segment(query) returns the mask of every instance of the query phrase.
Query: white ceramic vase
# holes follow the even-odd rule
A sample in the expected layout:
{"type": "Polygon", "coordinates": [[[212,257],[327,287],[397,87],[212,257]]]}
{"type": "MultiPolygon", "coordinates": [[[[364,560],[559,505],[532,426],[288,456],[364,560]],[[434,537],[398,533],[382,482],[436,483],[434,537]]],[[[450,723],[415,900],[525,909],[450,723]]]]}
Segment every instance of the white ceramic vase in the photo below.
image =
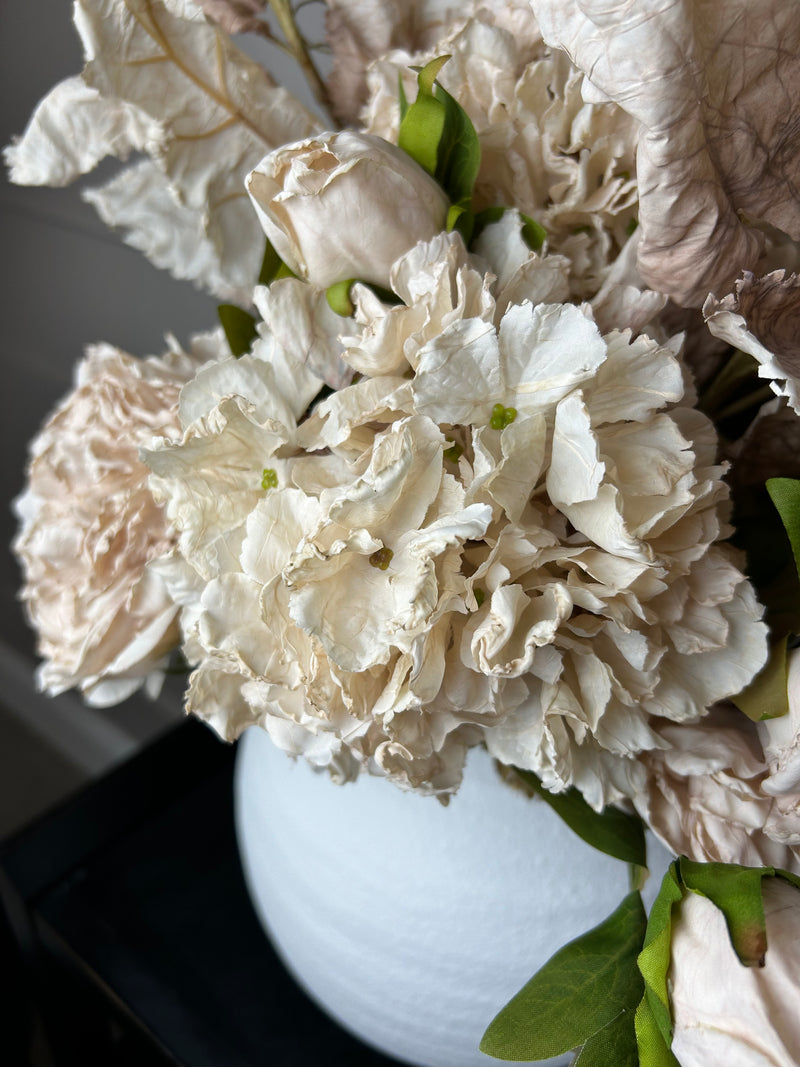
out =
{"type": "MultiPolygon", "coordinates": [[[[446,808],[433,799],[404,793],[385,781],[366,777],[343,787],[276,749],[263,730],[251,727],[239,743],[236,778],[237,833],[244,870],[254,905],[278,952],[301,985],[329,1014],[367,1043],[415,1067],[483,1067],[500,1062],[479,1052],[480,1037],[496,1013],[556,950],[612,913],[628,890],[626,865],[590,849],[540,800],[532,800],[502,781],[486,751],[472,749],[460,791],[446,808]]],[[[652,897],[670,857],[650,840],[652,897]]],[[[571,1054],[541,1062],[567,1067],[571,1054]]]]}

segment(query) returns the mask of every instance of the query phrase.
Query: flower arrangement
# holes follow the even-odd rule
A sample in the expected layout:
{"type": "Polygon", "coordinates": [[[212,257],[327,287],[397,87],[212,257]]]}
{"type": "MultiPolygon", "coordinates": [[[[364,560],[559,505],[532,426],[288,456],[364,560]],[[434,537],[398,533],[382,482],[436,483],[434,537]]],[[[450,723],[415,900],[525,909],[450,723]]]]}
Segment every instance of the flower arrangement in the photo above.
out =
{"type": "Polygon", "coordinates": [[[546,799],[584,839],[634,866],[633,890],[606,922],[560,951],[489,1025],[481,1048],[498,1058],[533,1060],[577,1048],[575,1064],[799,1063],[800,891],[800,511],[798,315],[800,15],[780,2],[506,0],[503,4],[326,0],[332,71],[322,78],[289,0],[76,0],[75,21],[87,54],[83,74],[56,85],[6,156],[14,182],[64,185],[107,156],[138,158],[85,198],[155,264],[219,297],[221,327],[148,360],[96,345],[78,366],[75,385],[33,443],[16,547],[25,572],[24,599],[41,643],[40,685],[53,693],[78,686],[92,704],[114,704],[142,686],[154,692],[172,655],[191,666],[185,706],[230,741],[255,723],[282,749],[345,782],[367,772],[445,803],[458,791],[468,749],[483,745],[516,782],[546,799]],[[327,116],[324,124],[231,40],[246,33],[281,41],[298,61],[327,116]],[[640,898],[645,825],[677,855],[647,916],[640,898]],[[546,1040],[532,1021],[550,1011],[546,1040]]]}

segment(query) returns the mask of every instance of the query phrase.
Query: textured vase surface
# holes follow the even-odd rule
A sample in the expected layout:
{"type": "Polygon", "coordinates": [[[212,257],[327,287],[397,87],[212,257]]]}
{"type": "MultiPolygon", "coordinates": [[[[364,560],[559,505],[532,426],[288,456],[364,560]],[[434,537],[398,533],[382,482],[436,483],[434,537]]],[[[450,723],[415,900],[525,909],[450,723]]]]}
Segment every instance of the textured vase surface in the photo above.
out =
{"type": "MultiPolygon", "coordinates": [[[[480,1037],[497,1012],[554,952],[610,915],[628,891],[628,866],[587,847],[541,800],[531,799],[501,780],[489,755],[479,748],[470,752],[461,789],[446,808],[434,799],[404,793],[385,781],[366,777],[342,787],[278,750],[263,730],[253,727],[239,741],[236,778],[237,833],[244,870],[254,905],[275,947],[302,987],[332,1016],[367,1043],[415,1067],[483,1067],[500,1062],[479,1052],[480,1037]]],[[[644,896],[652,899],[670,857],[657,843],[648,840],[651,878],[644,896]]],[[[569,1054],[538,1063],[567,1067],[573,1057],[569,1054]]]]}

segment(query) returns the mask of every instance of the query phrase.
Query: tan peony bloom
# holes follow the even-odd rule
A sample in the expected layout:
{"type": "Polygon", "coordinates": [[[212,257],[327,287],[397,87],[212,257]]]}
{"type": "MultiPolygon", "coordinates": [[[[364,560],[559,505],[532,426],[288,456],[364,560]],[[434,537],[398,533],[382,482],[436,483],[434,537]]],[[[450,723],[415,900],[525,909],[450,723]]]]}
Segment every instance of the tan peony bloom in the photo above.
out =
{"type": "Polygon", "coordinates": [[[287,145],[267,155],[249,175],[246,185],[264,231],[283,261],[300,277],[322,288],[352,278],[388,287],[391,263],[420,240],[428,240],[444,228],[450,201],[439,185],[409,155],[378,137],[346,130],[287,145]]]}
{"type": "Polygon", "coordinates": [[[796,991],[800,985],[800,891],[779,878],[766,878],[762,883],[768,947],[764,968],[741,966],[732,948],[723,914],[705,897],[689,892],[683,901],[673,928],[669,979],[674,1023],[672,1050],[682,1067],[709,1067],[723,1064],[727,1067],[795,1067],[800,1060],[800,1014],[797,1010],[796,991]]]}
{"type": "Polygon", "coordinates": [[[160,506],[155,503],[147,486],[147,469],[139,460],[138,449],[162,434],[174,434],[178,428],[178,394],[199,361],[179,350],[162,357],[139,360],[105,344],[92,347],[77,368],[75,388],[60,404],[31,446],[28,487],[16,504],[22,525],[14,546],[26,576],[22,595],[44,659],[38,677],[41,687],[54,694],[79,686],[89,703],[102,706],[120,702],[145,683],[150,692],[158,692],[165,656],[178,642],[177,609],[162,580],[147,565],[170,548],[174,539],[160,506]]]}

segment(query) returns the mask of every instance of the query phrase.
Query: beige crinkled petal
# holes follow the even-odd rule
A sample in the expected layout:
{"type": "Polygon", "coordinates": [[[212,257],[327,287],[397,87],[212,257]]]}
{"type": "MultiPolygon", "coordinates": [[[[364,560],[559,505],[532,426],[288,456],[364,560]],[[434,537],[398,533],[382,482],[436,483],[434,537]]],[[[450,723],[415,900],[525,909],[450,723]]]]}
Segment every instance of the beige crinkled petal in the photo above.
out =
{"type": "Polygon", "coordinates": [[[615,330],[603,337],[606,344],[606,358],[584,390],[590,401],[593,425],[600,426],[605,422],[646,421],[659,409],[680,400],[684,391],[682,366],[670,349],[643,335],[633,338],[630,330],[620,331],[615,330]]]}
{"type": "Polygon", "coordinates": [[[503,395],[497,334],[492,324],[479,319],[466,319],[455,323],[423,347],[418,354],[417,368],[412,384],[416,410],[442,423],[488,423],[493,405],[503,395]]]}
{"type": "Polygon", "coordinates": [[[595,98],[613,99],[643,125],[637,161],[642,236],[638,260],[647,283],[680,303],[699,306],[709,291],[728,291],[742,269],[755,267],[764,245],[761,234],[741,220],[740,212],[769,223],[800,240],[800,148],[797,117],[800,92],[800,25],[795,6],[778,0],[631,0],[531,0],[546,42],[565,49],[591,80],[595,98]]]}
{"type": "Polygon", "coordinates": [[[519,521],[538,482],[545,462],[547,436],[546,421],[542,414],[530,416],[520,416],[500,434],[487,426],[473,431],[472,442],[474,456],[473,467],[474,476],[468,490],[468,500],[484,500],[487,496],[504,510],[511,524],[519,521]]]}
{"type": "Polygon", "coordinates": [[[575,388],[590,380],[605,358],[606,347],[593,321],[579,308],[569,304],[537,305],[524,304],[510,307],[503,317],[497,333],[500,353],[500,362],[507,404],[527,413],[548,410],[575,388]]]}
{"type": "Polygon", "coordinates": [[[760,363],[759,376],[771,379],[771,386],[777,395],[786,396],[794,411],[800,414],[800,275],[794,274],[786,275],[784,270],[778,270],[757,278],[748,270],[735,283],[734,292],[719,300],[710,295],[703,306],[703,312],[709,329],[714,336],[753,356],[760,363]]]}
{"type": "Polygon", "coordinates": [[[561,400],[556,409],[553,433],[551,459],[546,482],[550,498],[567,514],[569,505],[594,499],[604,478],[606,468],[599,455],[599,443],[592,431],[590,416],[583,401],[582,393],[579,389],[561,400]]]}
{"type": "Polygon", "coordinates": [[[545,303],[559,303],[569,299],[569,261],[561,256],[546,256],[542,258],[530,249],[522,237],[522,220],[517,210],[507,210],[499,221],[486,226],[473,245],[474,252],[485,260],[497,278],[496,282],[498,322],[510,304],[520,304],[527,300],[532,304],[545,303]]]}
{"type": "MultiPolygon", "coordinates": [[[[401,377],[382,377],[366,378],[347,388],[333,393],[317,405],[312,416],[299,429],[299,438],[305,445],[309,430],[318,436],[319,442],[325,446],[339,450],[350,448],[349,437],[357,435],[351,446],[360,455],[364,448],[364,438],[356,433],[366,424],[376,421],[386,424],[397,418],[412,414],[411,383],[401,377]]],[[[372,431],[366,430],[371,440],[372,431]]]]}
{"type": "Polygon", "coordinates": [[[282,423],[271,421],[263,425],[254,419],[252,406],[239,396],[227,396],[207,415],[191,423],[180,443],[156,442],[153,448],[142,451],[142,457],[151,470],[150,487],[157,501],[166,501],[166,513],[179,533],[178,542],[181,552],[204,577],[209,580],[238,557],[246,518],[266,491],[261,486],[263,469],[268,466],[276,468],[279,484],[286,484],[286,462],[274,457],[274,452],[289,440],[290,432],[282,423]]]}
{"type": "Polygon", "coordinates": [[[621,252],[611,266],[600,289],[591,301],[592,311],[601,333],[627,329],[636,334],[646,329],[648,324],[655,320],[668,301],[664,294],[646,288],[637,265],[638,249],[641,231],[638,227],[633,235],[627,240],[621,252]]]}
{"type": "Polygon", "coordinates": [[[328,302],[324,290],[294,278],[284,278],[275,281],[265,288],[259,287],[254,300],[274,343],[290,355],[294,376],[298,374],[301,367],[332,388],[338,390],[349,384],[353,373],[342,358],[343,348],[340,338],[355,326],[351,319],[344,318],[333,311],[328,302]]]}
{"type": "Polygon", "coordinates": [[[458,233],[440,233],[429,241],[421,241],[393,264],[390,276],[391,289],[402,299],[403,305],[386,306],[369,290],[359,284],[353,288],[357,321],[363,327],[359,335],[343,339],[346,346],[345,360],[361,373],[374,376],[407,373],[409,366],[417,370],[420,350],[428,340],[436,339],[451,323],[468,318],[480,318],[489,323],[495,314],[495,303],[491,291],[491,277],[478,272],[458,233]]]}
{"type": "MultiPolygon", "coordinates": [[[[250,352],[238,359],[234,359],[221,329],[192,339],[192,354],[206,361],[187,384],[181,395],[179,410],[184,430],[192,422],[209,412],[226,396],[237,395],[246,399],[252,408],[255,417],[261,421],[275,420],[292,429],[323,386],[322,380],[314,374],[302,358],[276,343],[267,326],[261,323],[259,329],[261,335],[254,341],[250,352]]],[[[256,303],[260,310],[263,306],[260,297],[266,290],[256,289],[256,303]]]]}

